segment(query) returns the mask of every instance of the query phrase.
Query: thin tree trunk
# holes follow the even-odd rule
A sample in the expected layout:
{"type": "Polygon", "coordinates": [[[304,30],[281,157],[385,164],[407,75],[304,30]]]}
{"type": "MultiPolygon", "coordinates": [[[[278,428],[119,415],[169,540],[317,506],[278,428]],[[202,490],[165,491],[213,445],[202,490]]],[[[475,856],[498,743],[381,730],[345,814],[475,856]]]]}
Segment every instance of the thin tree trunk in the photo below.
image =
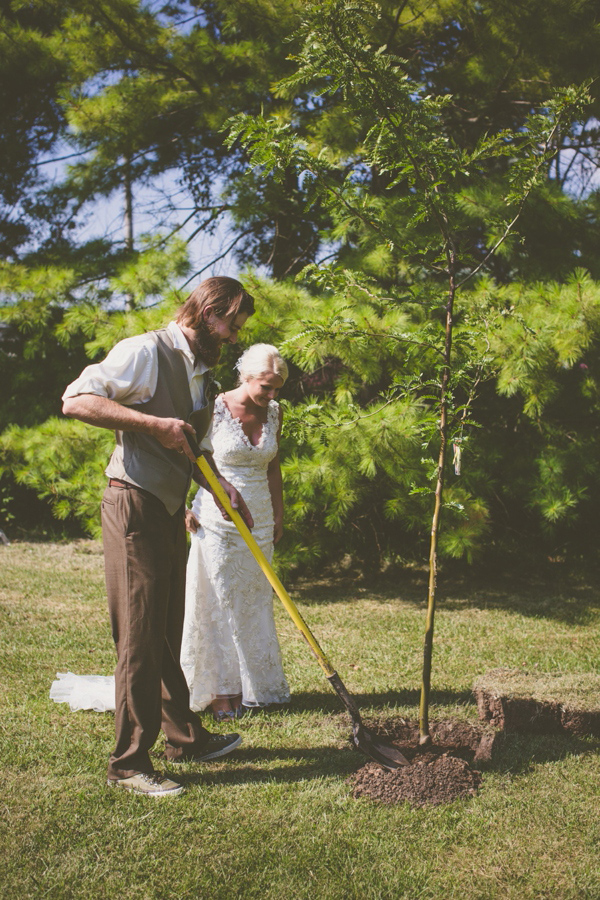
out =
{"type": "Polygon", "coordinates": [[[444,361],[442,372],[440,392],[440,416],[439,420],[440,446],[438,461],[434,510],[432,520],[429,563],[428,602],[426,628],[423,655],[422,681],[419,716],[420,744],[424,745],[431,742],[429,726],[429,705],[437,582],[437,558],[439,531],[443,501],[444,479],[448,434],[448,386],[451,370],[451,362],[453,323],[453,307],[456,288],[453,275],[451,276],[446,311],[444,361]]]}
{"type": "MultiPolygon", "coordinates": [[[[131,159],[126,155],[124,163],[124,178],[125,200],[124,222],[125,232],[125,244],[128,252],[133,252],[134,248],[133,204],[133,196],[131,170],[131,159]]],[[[135,300],[132,294],[127,294],[126,299],[126,308],[132,311],[135,307],[135,300]]]]}

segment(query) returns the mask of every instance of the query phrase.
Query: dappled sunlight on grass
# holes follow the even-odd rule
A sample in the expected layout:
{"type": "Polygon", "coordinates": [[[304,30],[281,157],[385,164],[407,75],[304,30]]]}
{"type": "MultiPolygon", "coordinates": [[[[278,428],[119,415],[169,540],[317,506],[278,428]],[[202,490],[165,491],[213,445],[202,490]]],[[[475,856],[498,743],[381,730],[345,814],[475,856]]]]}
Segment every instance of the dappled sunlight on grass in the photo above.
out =
{"type": "MultiPolygon", "coordinates": [[[[276,599],[275,611],[292,698],[288,708],[246,716],[234,725],[244,739],[240,749],[226,759],[200,765],[188,763],[171,767],[188,789],[186,795],[157,802],[109,790],[104,783],[107,758],[112,749],[114,720],[110,713],[76,712],[48,700],[49,687],[57,671],[109,674],[115,659],[105,607],[101,551],[95,542],[73,544],[13,544],[0,550],[0,613],[3,636],[0,670],[3,712],[0,745],[3,786],[2,844],[6,895],[87,898],[237,897],[275,900],[282,896],[330,900],[394,898],[525,900],[600,897],[597,849],[600,832],[600,760],[598,740],[560,735],[508,735],[501,744],[476,796],[439,807],[414,810],[406,804],[384,807],[365,799],[353,800],[347,779],[366,761],[350,744],[350,721],[336,694],[276,599]],[[165,889],[165,864],[171,881],[165,889]]],[[[481,672],[500,666],[569,674],[598,671],[600,627],[593,586],[551,583],[508,595],[502,586],[464,581],[449,588],[436,616],[431,718],[479,721],[471,687],[481,672]]],[[[392,585],[306,583],[294,586],[294,600],[360,707],[367,727],[381,728],[417,718],[424,625],[424,601],[412,574],[392,585]]],[[[159,739],[155,765],[162,767],[159,739]]]]}

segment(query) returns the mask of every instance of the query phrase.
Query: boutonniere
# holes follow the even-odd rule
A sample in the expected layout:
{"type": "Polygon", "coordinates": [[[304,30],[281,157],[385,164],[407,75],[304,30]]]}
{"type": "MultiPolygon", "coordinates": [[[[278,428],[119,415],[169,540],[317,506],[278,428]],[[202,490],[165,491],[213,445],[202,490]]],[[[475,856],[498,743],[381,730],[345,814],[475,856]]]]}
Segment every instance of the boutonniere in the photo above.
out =
{"type": "Polygon", "coordinates": [[[206,397],[207,401],[213,401],[221,391],[221,384],[209,373],[206,386],[206,397]]]}

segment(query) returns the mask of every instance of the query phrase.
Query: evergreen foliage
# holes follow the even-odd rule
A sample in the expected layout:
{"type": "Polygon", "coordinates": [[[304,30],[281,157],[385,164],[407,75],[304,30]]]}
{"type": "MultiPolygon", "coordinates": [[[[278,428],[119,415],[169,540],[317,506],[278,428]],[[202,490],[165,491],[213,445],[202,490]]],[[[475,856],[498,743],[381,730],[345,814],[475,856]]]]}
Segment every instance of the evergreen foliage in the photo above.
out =
{"type": "MultiPolygon", "coordinates": [[[[54,515],[58,520],[75,520],[87,535],[100,537],[99,503],[106,481],[104,470],[114,444],[114,437],[111,432],[86,427],[83,423],[52,417],[36,428],[22,428],[15,426],[7,429],[1,436],[2,465],[0,469],[0,479],[8,470],[18,484],[30,489],[39,497],[50,503],[54,515]]],[[[36,525],[30,521],[30,527],[35,534],[36,525]]],[[[9,512],[8,519],[12,521],[15,515],[9,512]]],[[[46,523],[37,522],[37,528],[46,523]]]]}
{"type": "MultiPolygon", "coordinates": [[[[32,84],[19,121],[7,114],[2,126],[6,182],[29,212],[10,221],[27,227],[11,243],[0,277],[2,297],[0,437],[4,510],[9,513],[12,477],[43,490],[53,479],[46,468],[36,476],[35,429],[59,412],[62,389],[90,358],[98,358],[121,337],[163,324],[185,294],[173,288],[193,275],[182,242],[167,237],[185,218],[207,232],[227,214],[234,225],[231,242],[241,263],[268,271],[273,280],[247,276],[260,306],[243,339],[278,342],[292,363],[283,446],[289,528],[280,564],[300,570],[349,558],[374,569],[392,560],[425,559],[437,456],[439,389],[447,372],[449,456],[463,457],[459,476],[448,461],[441,555],[479,561],[492,549],[577,558],[591,550],[591,516],[596,494],[595,468],[598,193],[589,189],[598,153],[598,90],[592,83],[582,111],[569,110],[568,86],[595,75],[598,38],[596,4],[583,0],[567,12],[561,0],[520,4],[463,1],[357,3],[221,0],[163,7],[119,0],[56,2],[6,3],[1,14],[7,53],[2,75],[5,95],[17,61],[32,84]],[[79,240],[77,227],[100,197],[132,194],[167,173],[176,175],[181,204],[172,191],[157,208],[152,238],[79,240]],[[444,368],[444,321],[450,269],[457,289],[453,319],[452,372],[444,368]],[[50,155],[70,156],[62,183],[45,186],[33,163],[50,155]],[[228,145],[223,140],[226,121],[235,126],[228,145]],[[288,279],[319,259],[295,284],[288,279]]],[[[90,511],[78,511],[78,491],[63,500],[89,528],[90,511]]],[[[218,377],[228,388],[233,351],[226,353],[218,377]]],[[[90,443],[90,469],[103,468],[90,443]]]]}
{"type": "MultiPolygon", "coordinates": [[[[556,131],[572,116],[576,95],[566,91],[542,113],[530,116],[521,130],[503,132],[480,140],[470,152],[459,146],[445,128],[446,98],[433,97],[408,77],[403,61],[386,52],[375,52],[365,37],[371,32],[372,4],[336,3],[320,4],[320,16],[307,24],[297,74],[278,85],[280,93],[315,90],[342,98],[348,116],[365,137],[353,156],[331,143],[310,141],[295,132],[292,123],[253,117],[232,119],[232,141],[241,139],[249,150],[253,164],[268,176],[281,177],[294,165],[331,213],[337,239],[358,250],[357,271],[341,270],[337,264],[313,273],[313,287],[328,290],[335,299],[332,306],[321,297],[323,316],[300,336],[301,350],[290,348],[305,369],[333,358],[344,370],[336,376],[329,401],[334,407],[328,427],[339,428],[364,417],[356,409],[380,407],[378,427],[391,401],[400,397],[422,408],[412,437],[421,450],[421,465],[411,462],[413,492],[427,495],[427,483],[435,472],[441,494],[445,460],[436,461],[436,442],[441,433],[444,451],[449,427],[460,450],[477,383],[493,374],[486,360],[486,310],[462,299],[460,326],[452,334],[456,290],[487,265],[510,234],[535,184],[546,175],[556,131]],[[506,156],[512,161],[495,187],[504,197],[502,208],[480,204],[478,215],[488,239],[473,252],[469,192],[480,192],[506,156]],[[368,175],[373,169],[388,179],[385,192],[372,192],[368,175]],[[365,259],[377,259],[378,268],[365,280],[365,259]],[[404,351],[402,360],[389,351],[390,342],[404,351]],[[399,315],[401,322],[385,322],[385,313],[399,315]],[[357,298],[361,293],[371,301],[368,309],[357,298]],[[358,396],[366,382],[371,396],[358,396]],[[432,413],[439,402],[441,419],[432,413]],[[445,308],[446,328],[440,328],[445,308]],[[456,359],[450,358],[452,340],[456,359]]],[[[353,468],[361,478],[372,479],[378,468],[372,455],[364,449],[360,462],[346,461],[334,438],[319,436],[319,443],[337,451],[340,491],[337,501],[326,495],[330,512],[325,521],[332,530],[348,523],[362,494],[346,481],[346,470],[353,468]]],[[[444,547],[450,555],[472,557],[488,527],[488,513],[482,500],[456,487],[449,506],[464,518],[444,547]]],[[[380,561],[374,548],[381,548],[372,517],[366,516],[374,535],[361,557],[380,561]]],[[[395,499],[384,508],[388,517],[402,519],[402,505],[395,499]]],[[[318,467],[312,493],[321,483],[328,469],[318,467]]],[[[397,464],[392,483],[407,490],[397,464]]],[[[309,441],[305,421],[301,440],[309,441]]],[[[370,484],[369,497],[379,494],[370,484]]],[[[311,414],[318,408],[309,400],[311,414]]],[[[352,447],[358,452],[360,437],[352,447]]]]}
{"type": "MultiPolygon", "coordinates": [[[[437,464],[431,459],[435,489],[429,547],[429,584],[420,715],[421,743],[431,742],[428,719],[441,514],[446,498],[445,488],[449,431],[457,427],[456,396],[461,389],[471,396],[479,376],[473,372],[474,354],[467,352],[455,369],[454,318],[458,291],[482,270],[513,231],[528,198],[554,155],[554,136],[572,121],[587,98],[580,91],[564,90],[543,110],[530,115],[519,130],[506,129],[480,140],[470,152],[458,144],[445,128],[444,114],[447,98],[427,92],[407,75],[402,59],[369,43],[372,4],[331,0],[305,29],[297,74],[281,83],[282,91],[317,88],[324,82],[321,92],[340,96],[351,117],[361,123],[364,137],[361,149],[350,160],[328,143],[316,148],[277,121],[238,116],[232,120],[232,140],[239,139],[248,148],[253,165],[278,178],[292,167],[313,183],[314,191],[330,208],[333,220],[360,234],[364,233],[371,248],[374,240],[387,249],[392,263],[397,260],[396,248],[402,244],[402,257],[410,271],[430,275],[443,285],[444,297],[433,289],[429,306],[422,303],[426,321],[442,318],[439,336],[430,328],[425,343],[439,353],[429,380],[433,389],[439,445],[437,464]],[[503,210],[496,216],[486,207],[483,219],[491,223],[477,261],[459,201],[473,184],[477,191],[489,171],[488,160],[512,159],[503,184],[503,210]],[[382,172],[399,211],[390,216],[387,204],[376,201],[364,188],[363,170],[382,172]]],[[[332,481],[342,489],[336,495],[326,492],[327,526],[339,529],[356,496],[343,476],[358,460],[341,454],[342,470],[332,481]]],[[[373,476],[377,470],[369,447],[364,447],[359,466],[362,475],[373,476]]],[[[342,320],[346,336],[362,339],[363,330],[354,318],[342,320]]],[[[385,306],[401,304],[393,288],[385,306]]]]}

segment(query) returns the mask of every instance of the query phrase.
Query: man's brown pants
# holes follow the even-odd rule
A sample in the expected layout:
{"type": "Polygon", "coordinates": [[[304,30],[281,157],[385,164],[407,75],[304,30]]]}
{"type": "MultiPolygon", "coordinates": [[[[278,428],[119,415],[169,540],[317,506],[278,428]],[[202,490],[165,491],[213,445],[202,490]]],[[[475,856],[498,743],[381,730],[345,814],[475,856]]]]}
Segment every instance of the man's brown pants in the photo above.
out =
{"type": "Polygon", "coordinates": [[[110,618],[117,654],[115,677],[116,701],[116,747],[109,760],[108,777],[113,780],[141,772],[150,773],[154,770],[149,753],[162,727],[166,737],[166,755],[169,760],[192,755],[202,749],[208,736],[197,715],[189,709],[189,690],[180,665],[180,654],[185,602],[185,580],[187,549],[183,507],[171,517],[161,501],[148,492],[111,479],[102,499],[102,520],[106,582],[110,618]]]}

